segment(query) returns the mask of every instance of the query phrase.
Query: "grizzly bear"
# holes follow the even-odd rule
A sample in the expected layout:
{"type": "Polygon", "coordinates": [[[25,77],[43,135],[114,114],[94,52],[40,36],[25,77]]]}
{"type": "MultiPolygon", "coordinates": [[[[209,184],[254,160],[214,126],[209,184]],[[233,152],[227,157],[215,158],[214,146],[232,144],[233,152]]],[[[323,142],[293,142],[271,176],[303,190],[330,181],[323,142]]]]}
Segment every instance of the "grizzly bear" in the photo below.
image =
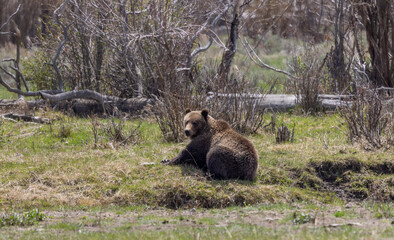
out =
{"type": "Polygon", "coordinates": [[[163,160],[162,163],[166,165],[188,164],[192,164],[206,171],[208,176],[217,179],[233,179],[252,180],[255,178],[258,166],[258,155],[252,143],[244,137],[234,131],[227,122],[220,120],[216,120],[212,117],[208,115],[208,110],[196,111],[191,111],[187,108],[184,120],[186,136],[190,138],[191,142],[174,158],[170,160],[163,160]]]}

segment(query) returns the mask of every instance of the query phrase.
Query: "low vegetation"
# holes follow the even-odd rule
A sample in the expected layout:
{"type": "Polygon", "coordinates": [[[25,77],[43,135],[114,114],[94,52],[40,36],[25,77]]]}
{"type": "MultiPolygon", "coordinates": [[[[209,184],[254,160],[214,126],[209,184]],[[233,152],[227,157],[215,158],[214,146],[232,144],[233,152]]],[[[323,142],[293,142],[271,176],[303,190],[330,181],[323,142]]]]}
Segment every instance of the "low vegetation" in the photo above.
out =
{"type": "Polygon", "coordinates": [[[25,213],[19,213],[21,214],[16,213],[12,213],[8,214],[4,213],[0,216],[0,227],[9,226],[27,226],[32,225],[40,221],[42,221],[46,218],[45,214],[41,213],[38,209],[34,209],[30,211],[25,213]]]}
{"type": "MultiPolygon", "coordinates": [[[[348,142],[345,121],[339,114],[330,114],[311,117],[288,114],[276,114],[277,124],[296,125],[293,142],[276,143],[276,132],[264,127],[256,134],[248,136],[255,145],[260,157],[257,178],[254,182],[237,180],[215,181],[206,179],[202,171],[190,166],[164,166],[159,163],[163,159],[173,157],[186,143],[167,143],[154,119],[134,120],[121,121],[113,118],[98,118],[94,120],[64,115],[56,112],[35,112],[40,116],[53,119],[52,124],[33,124],[3,120],[1,126],[2,138],[0,160],[0,208],[2,212],[10,213],[39,208],[48,216],[76,211],[103,211],[107,214],[118,211],[114,207],[126,212],[160,211],[152,214],[159,216],[169,214],[172,210],[193,212],[200,209],[240,208],[233,214],[240,215],[245,209],[261,206],[287,206],[286,214],[274,221],[280,228],[291,223],[292,234],[301,236],[296,226],[300,224],[314,224],[316,211],[301,210],[309,205],[331,209],[351,203],[381,202],[381,207],[365,207],[369,211],[368,215],[385,222],[393,216],[394,182],[393,173],[394,169],[393,150],[389,148],[372,151],[365,150],[362,146],[348,142]],[[116,138],[103,137],[100,132],[100,144],[96,144],[93,121],[100,122],[101,126],[118,126],[123,133],[129,133],[138,129],[138,142],[116,143],[116,138]]],[[[158,224],[166,226],[163,230],[146,232],[132,224],[117,227],[118,220],[100,224],[108,224],[113,230],[107,237],[163,237],[176,225],[176,231],[170,232],[175,239],[189,230],[203,238],[205,230],[200,229],[198,220],[181,221],[166,217],[155,217],[158,224]],[[134,229],[132,234],[126,229],[134,229]]],[[[100,236],[88,230],[91,225],[99,228],[99,218],[81,223],[80,219],[56,222],[49,219],[49,229],[44,231],[49,237],[52,228],[68,232],[84,230],[93,239],[100,236]]],[[[237,228],[248,229],[257,233],[268,232],[268,236],[283,236],[284,232],[267,230],[271,225],[256,226],[255,230],[236,221],[226,226],[232,237],[241,236],[236,233],[237,228]]],[[[221,230],[214,227],[222,223],[210,214],[203,226],[215,236],[222,236],[221,230]]],[[[5,228],[6,236],[18,236],[23,237],[25,233],[5,228]]],[[[336,234],[349,234],[349,226],[344,225],[336,234]]],[[[333,212],[331,216],[335,219],[344,218],[341,214],[333,212]]],[[[269,112],[265,116],[265,123],[270,122],[271,116],[269,112]]],[[[319,230],[319,236],[323,237],[325,231],[319,230]]],[[[253,238],[250,234],[242,230],[244,235],[253,238]]],[[[363,229],[358,229],[358,234],[363,234],[363,229]]]]}
{"type": "MultiPolygon", "coordinates": [[[[40,125],[6,121],[2,122],[2,152],[0,156],[1,172],[0,202],[3,209],[14,207],[54,207],[60,205],[70,206],[143,205],[173,208],[219,208],[233,206],[243,206],[266,203],[303,201],[329,203],[345,200],[357,200],[392,201],[394,197],[394,163],[391,149],[372,152],[347,142],[343,118],[335,114],[316,117],[299,116],[284,114],[277,118],[292,127],[296,122],[294,142],[276,144],[275,133],[262,131],[258,134],[249,136],[259,152],[260,164],[256,181],[211,181],[206,179],[203,172],[190,166],[167,167],[160,164],[161,159],[173,157],[186,143],[170,144],[165,142],[156,123],[151,120],[123,122],[125,132],[134,130],[139,126],[139,143],[125,145],[115,143],[116,138],[101,138],[99,146],[94,137],[94,125],[87,119],[75,118],[65,121],[63,115],[56,113],[40,113],[56,120],[50,125],[40,125]]],[[[100,119],[104,126],[109,126],[115,123],[113,119],[100,119]]]]}

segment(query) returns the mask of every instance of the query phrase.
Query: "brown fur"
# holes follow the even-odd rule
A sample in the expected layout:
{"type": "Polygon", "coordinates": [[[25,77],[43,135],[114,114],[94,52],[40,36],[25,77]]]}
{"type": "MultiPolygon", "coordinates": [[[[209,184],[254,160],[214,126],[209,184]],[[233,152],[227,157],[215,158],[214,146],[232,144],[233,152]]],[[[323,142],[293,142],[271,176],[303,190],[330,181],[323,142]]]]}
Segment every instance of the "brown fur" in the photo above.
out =
{"type": "Polygon", "coordinates": [[[184,119],[186,135],[190,137],[191,141],[184,150],[180,152],[178,156],[169,161],[163,160],[163,163],[172,165],[179,164],[193,164],[207,171],[210,176],[217,179],[238,179],[253,180],[256,175],[258,164],[258,155],[252,143],[244,137],[232,130],[230,126],[227,122],[220,120],[216,120],[208,115],[208,110],[196,111],[187,110],[184,119]]]}

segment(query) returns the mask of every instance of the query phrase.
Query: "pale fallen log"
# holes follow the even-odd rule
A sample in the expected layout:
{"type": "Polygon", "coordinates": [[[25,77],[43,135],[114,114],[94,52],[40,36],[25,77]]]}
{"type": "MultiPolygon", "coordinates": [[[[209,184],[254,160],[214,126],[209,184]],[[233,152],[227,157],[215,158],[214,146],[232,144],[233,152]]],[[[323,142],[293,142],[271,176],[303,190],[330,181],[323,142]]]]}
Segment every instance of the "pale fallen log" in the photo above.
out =
{"type": "MultiPolygon", "coordinates": [[[[265,109],[275,111],[286,111],[293,108],[297,106],[300,102],[296,95],[288,94],[247,94],[217,93],[210,92],[208,97],[210,101],[217,100],[230,100],[236,98],[241,103],[247,101],[252,101],[255,105],[256,109],[261,111],[265,109]]],[[[349,95],[333,95],[323,94],[318,96],[318,101],[320,102],[320,106],[325,110],[335,110],[340,107],[347,106],[345,105],[351,104],[351,100],[353,96],[349,95]]]]}

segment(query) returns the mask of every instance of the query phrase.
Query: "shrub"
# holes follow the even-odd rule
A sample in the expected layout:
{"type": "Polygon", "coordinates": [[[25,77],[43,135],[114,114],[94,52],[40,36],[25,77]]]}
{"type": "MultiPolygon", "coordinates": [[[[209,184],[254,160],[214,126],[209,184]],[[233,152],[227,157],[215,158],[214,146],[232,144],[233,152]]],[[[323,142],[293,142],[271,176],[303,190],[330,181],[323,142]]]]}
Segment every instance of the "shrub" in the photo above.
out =
{"type": "Polygon", "coordinates": [[[394,139],[392,134],[394,125],[393,120],[393,111],[388,109],[384,110],[385,102],[383,98],[376,88],[363,86],[364,87],[358,87],[354,95],[354,99],[346,105],[340,111],[346,122],[348,131],[348,137],[351,142],[359,142],[366,143],[373,148],[380,148],[386,145],[394,145],[394,139]]]}
{"type": "Polygon", "coordinates": [[[104,145],[105,142],[110,142],[112,145],[114,142],[115,146],[114,147],[121,145],[133,144],[137,144],[139,142],[140,130],[141,123],[137,126],[127,130],[126,122],[124,118],[116,119],[114,116],[110,117],[109,121],[106,123],[98,120],[97,115],[91,118],[92,129],[94,140],[95,147],[104,145]]]}
{"type": "Polygon", "coordinates": [[[55,77],[52,66],[49,64],[51,60],[47,52],[36,49],[33,55],[21,61],[23,67],[22,72],[26,79],[28,81],[32,82],[33,89],[37,90],[48,89],[53,89],[55,82],[56,77],[55,77]]]}
{"type": "Polygon", "coordinates": [[[317,112],[319,109],[320,104],[318,100],[318,95],[321,88],[321,83],[324,77],[321,71],[322,69],[320,61],[316,56],[318,56],[317,50],[310,47],[307,47],[304,53],[298,56],[294,57],[291,61],[290,66],[296,77],[290,85],[292,89],[288,89],[295,93],[297,97],[297,101],[299,101],[302,109],[305,114],[317,112]]]}

